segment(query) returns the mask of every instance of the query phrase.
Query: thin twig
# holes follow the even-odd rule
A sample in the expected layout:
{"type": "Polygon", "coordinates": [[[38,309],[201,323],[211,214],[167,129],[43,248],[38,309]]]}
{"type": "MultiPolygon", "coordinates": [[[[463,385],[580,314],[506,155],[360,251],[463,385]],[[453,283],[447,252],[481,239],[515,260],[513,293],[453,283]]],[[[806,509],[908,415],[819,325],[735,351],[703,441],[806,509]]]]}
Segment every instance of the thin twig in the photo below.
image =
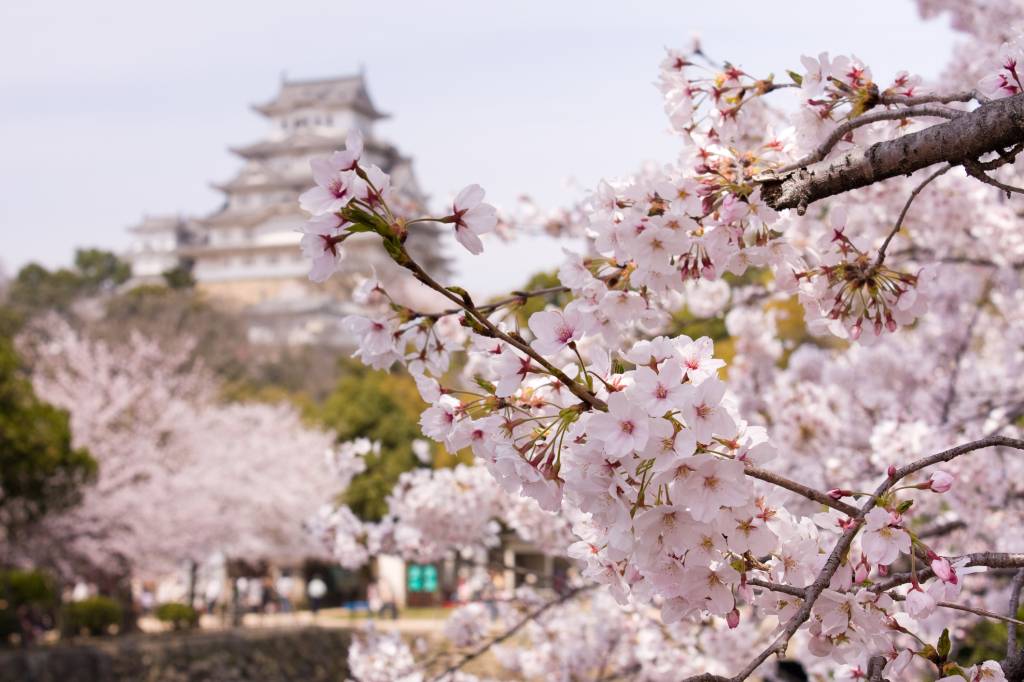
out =
{"type": "Polygon", "coordinates": [[[463,656],[441,673],[433,678],[433,682],[437,682],[446,678],[466,665],[466,664],[484,654],[494,646],[512,637],[527,624],[534,620],[553,607],[564,603],[584,592],[595,588],[597,584],[590,584],[575,588],[529,612],[513,626],[500,635],[491,639],[469,653],[463,656]]]}
{"type": "Polygon", "coordinates": [[[966,523],[962,520],[955,520],[927,527],[916,533],[918,538],[940,537],[956,530],[962,529],[966,527],[966,523]]]}
{"type": "MultiPolygon", "coordinates": [[[[1000,569],[1013,568],[1024,568],[1024,554],[983,552],[969,554],[956,557],[950,557],[950,562],[955,563],[965,558],[968,560],[966,564],[967,567],[977,567],[981,566],[1000,569]]],[[[915,576],[909,572],[890,575],[888,579],[873,585],[870,590],[877,593],[884,592],[912,581],[915,576]]],[[[917,570],[916,576],[919,582],[934,576],[934,571],[929,567],[917,570]]]]}
{"type": "Polygon", "coordinates": [[[764,588],[772,591],[786,594],[803,599],[806,595],[806,588],[799,588],[788,585],[772,582],[756,578],[747,578],[746,583],[751,586],[764,588]]]}
{"type": "Polygon", "coordinates": [[[873,123],[890,120],[900,120],[913,117],[933,117],[953,119],[964,112],[931,104],[923,104],[899,109],[890,109],[869,112],[848,120],[836,127],[826,140],[813,151],[800,159],[780,168],[772,169],[766,172],[776,175],[781,175],[822,160],[846,135],[859,128],[873,123]]]}
{"type": "Polygon", "coordinates": [[[1007,631],[1007,644],[1006,652],[1007,659],[1017,653],[1017,625],[1020,623],[1016,619],[1019,607],[1021,591],[1024,586],[1024,569],[1020,569],[1015,575],[1011,582],[1008,615],[1013,621],[1008,624],[1007,631]]]}
{"type": "Polygon", "coordinates": [[[826,494],[807,486],[788,479],[778,474],[757,467],[749,466],[743,471],[746,475],[778,486],[800,495],[808,499],[837,510],[851,517],[855,516],[859,511],[856,507],[832,498],[826,494]]]}
{"type": "Polygon", "coordinates": [[[1014,626],[1019,625],[1024,625],[1024,621],[1019,620],[1015,618],[1001,615],[991,611],[977,607],[973,607],[944,601],[939,601],[936,606],[944,608],[966,612],[995,620],[1002,621],[1014,626]]]}
{"type": "Polygon", "coordinates": [[[587,388],[570,378],[522,340],[514,337],[498,328],[488,317],[479,311],[471,301],[465,300],[437,282],[410,256],[403,246],[401,249],[402,261],[395,261],[412,272],[420,282],[433,289],[465,311],[470,318],[486,331],[487,335],[504,341],[533,359],[551,375],[564,385],[575,395],[592,408],[602,411],[607,411],[607,404],[591,392],[587,388]]]}
{"type": "Polygon", "coordinates": [[[992,185],[1006,193],[1007,197],[1014,193],[1024,194],[1024,188],[1014,186],[1003,183],[987,175],[979,163],[974,161],[964,161],[963,165],[968,174],[986,184],[992,185]]]}
{"type": "Polygon", "coordinates": [[[984,448],[1001,446],[1024,450],[1024,440],[997,435],[993,435],[981,439],[957,446],[941,452],[915,461],[896,470],[883,486],[882,493],[887,492],[895,483],[909,475],[935,464],[951,461],[955,458],[984,448]]]}
{"type": "Polygon", "coordinates": [[[912,191],[901,211],[895,224],[880,248],[875,263],[875,268],[879,267],[884,261],[886,251],[891,241],[901,228],[906,215],[912,203],[917,196],[928,184],[954,167],[953,164],[947,164],[929,176],[912,191]]]}
{"type": "Polygon", "coordinates": [[[976,101],[983,104],[991,99],[976,90],[972,90],[943,95],[939,94],[929,94],[909,96],[901,95],[879,95],[878,103],[885,105],[911,105],[933,103],[947,103],[976,101]]]}

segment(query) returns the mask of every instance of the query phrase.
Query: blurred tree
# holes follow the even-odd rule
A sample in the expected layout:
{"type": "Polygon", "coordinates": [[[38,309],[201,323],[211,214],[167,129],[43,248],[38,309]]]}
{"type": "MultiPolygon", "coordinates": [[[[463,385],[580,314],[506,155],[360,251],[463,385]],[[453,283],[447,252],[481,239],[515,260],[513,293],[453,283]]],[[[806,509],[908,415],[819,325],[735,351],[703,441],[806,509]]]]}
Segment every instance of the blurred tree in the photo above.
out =
{"type": "Polygon", "coordinates": [[[391,492],[401,473],[421,465],[411,448],[412,440],[423,437],[418,422],[421,413],[425,406],[412,379],[406,374],[379,372],[346,359],[342,364],[343,372],[333,391],[323,403],[309,409],[310,416],[337,432],[338,443],[362,436],[381,443],[380,453],[366,455],[366,470],[354,478],[341,500],[363,520],[378,520],[387,513],[386,497],[391,492]]]}
{"type": "Polygon", "coordinates": [[[137,287],[108,299],[103,318],[92,322],[90,332],[99,338],[115,344],[124,340],[127,330],[135,330],[162,343],[176,342],[185,330],[194,342],[193,357],[215,373],[225,384],[225,397],[234,400],[272,400],[291,399],[301,403],[309,399],[323,399],[333,389],[338,373],[337,361],[342,352],[335,348],[293,349],[262,346],[249,343],[245,320],[234,311],[209,301],[198,290],[149,285],[137,287]]]}
{"type": "Polygon", "coordinates": [[[68,413],[38,399],[23,371],[10,336],[0,335],[0,522],[7,536],[14,535],[26,524],[50,512],[68,507],[78,501],[80,487],[94,476],[97,465],[85,449],[73,447],[68,413]]]}
{"type": "Polygon", "coordinates": [[[50,310],[67,313],[75,301],[111,291],[128,280],[131,274],[130,266],[111,252],[98,249],[80,249],[76,251],[73,267],[51,271],[36,263],[31,263],[21,268],[9,285],[7,293],[7,303],[28,315],[50,310]]]}
{"type": "Polygon", "coordinates": [[[226,381],[238,381],[246,376],[248,364],[252,361],[252,350],[246,339],[246,328],[242,319],[232,312],[209,303],[191,289],[174,289],[158,285],[147,285],[137,287],[109,299],[106,304],[103,317],[91,324],[94,335],[108,342],[116,343],[126,338],[128,330],[135,330],[147,337],[163,342],[177,342],[184,331],[195,343],[193,356],[226,381]]]}
{"type": "Polygon", "coordinates": [[[186,259],[177,266],[162,273],[162,275],[168,287],[172,289],[189,289],[194,288],[196,281],[192,273],[193,262],[189,259],[186,259]]]}
{"type": "MultiPolygon", "coordinates": [[[[542,310],[551,303],[563,308],[573,299],[572,295],[569,291],[555,294],[530,298],[524,304],[516,309],[516,317],[520,325],[525,327],[530,316],[534,313],[542,310]]],[[[557,272],[542,272],[532,275],[520,291],[531,291],[562,286],[557,276],[557,272]]]]}

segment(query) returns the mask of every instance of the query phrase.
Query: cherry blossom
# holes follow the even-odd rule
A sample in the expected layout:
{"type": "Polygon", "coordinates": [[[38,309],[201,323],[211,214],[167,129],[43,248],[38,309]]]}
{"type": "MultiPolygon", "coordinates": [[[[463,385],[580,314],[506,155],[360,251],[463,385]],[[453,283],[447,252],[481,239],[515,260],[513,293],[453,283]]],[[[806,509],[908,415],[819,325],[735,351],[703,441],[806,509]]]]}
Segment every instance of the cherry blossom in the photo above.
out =
{"type": "Polygon", "coordinates": [[[491,205],[482,202],[485,193],[482,187],[476,184],[465,187],[456,197],[452,206],[452,214],[449,219],[455,226],[455,237],[471,254],[478,255],[483,252],[483,246],[479,236],[494,229],[497,222],[496,210],[491,205]]]}

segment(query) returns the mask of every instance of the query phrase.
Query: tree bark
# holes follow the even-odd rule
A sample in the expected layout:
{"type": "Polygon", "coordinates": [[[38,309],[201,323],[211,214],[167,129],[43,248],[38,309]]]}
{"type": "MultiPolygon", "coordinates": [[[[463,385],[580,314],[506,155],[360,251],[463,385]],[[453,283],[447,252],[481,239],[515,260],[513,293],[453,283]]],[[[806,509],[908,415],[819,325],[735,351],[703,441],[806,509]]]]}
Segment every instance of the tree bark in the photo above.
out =
{"type": "Polygon", "coordinates": [[[1024,93],[988,103],[949,121],[891,140],[876,143],[866,148],[856,148],[836,158],[828,159],[776,176],[769,171],[754,179],[761,184],[761,196],[767,205],[777,210],[796,207],[800,213],[813,202],[900,175],[906,175],[935,164],[946,162],[956,164],[976,159],[985,154],[1002,150],[1024,140],[1024,93]]]}

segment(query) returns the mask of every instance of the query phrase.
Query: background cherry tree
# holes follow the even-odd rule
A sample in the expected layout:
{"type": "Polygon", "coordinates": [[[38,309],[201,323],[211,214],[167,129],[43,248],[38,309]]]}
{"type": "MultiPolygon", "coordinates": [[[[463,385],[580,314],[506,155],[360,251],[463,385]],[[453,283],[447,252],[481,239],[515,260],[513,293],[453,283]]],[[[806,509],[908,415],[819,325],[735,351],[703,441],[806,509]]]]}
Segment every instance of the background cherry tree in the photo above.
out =
{"type": "Polygon", "coordinates": [[[481,186],[465,187],[441,216],[408,216],[394,209],[388,178],[360,158],[361,141],[354,134],[345,150],[315,163],[317,186],[302,198],[313,215],[302,241],[317,281],[330,275],[344,256],[345,239],[372,232],[395,262],[445,301],[446,310],[413,310],[394,301],[373,278],[357,294],[378,312],[346,320],[363,362],[378,369],[404,363],[428,404],[421,421],[424,434],[452,450],[473,449],[474,467],[409,475],[394,491],[389,519],[369,529],[340,509],[324,513],[320,532],[349,556],[394,550],[428,559],[445,549],[487,544],[492,521],[525,513],[485,489],[532,499],[528,528],[580,562],[581,581],[551,601],[527,592],[501,616],[507,627],[495,636],[478,607],[459,609],[448,628],[455,650],[446,660],[420,660],[397,638],[373,634],[352,651],[358,679],[469,679],[461,667],[490,647],[513,672],[542,679],[666,679],[741,680],[770,673],[773,658],[795,657],[816,678],[1021,680],[1024,668],[1015,628],[1024,564],[1021,511],[1024,332],[1024,233],[1020,229],[1017,155],[1024,146],[1024,86],[1020,79],[1024,9],[1020,3],[920,2],[923,14],[949,12],[965,37],[938,83],[926,83],[912,73],[875,74],[854,56],[802,56],[784,77],[756,74],[693,48],[666,53],[657,81],[681,149],[677,164],[604,183],[556,222],[564,233],[586,237],[586,251],[567,254],[557,286],[478,304],[466,290],[436,281],[405,249],[404,240],[424,222],[441,223],[473,254],[485,247],[481,234],[516,227],[485,202],[481,186]],[[1007,622],[1006,656],[967,667],[956,662],[954,637],[978,618],[1007,622]],[[725,320],[721,342],[681,334],[679,315],[725,320]],[[521,319],[518,313],[529,300],[569,300],[521,319]],[[530,655],[507,644],[518,636],[534,642],[530,655]]]}
{"type": "Polygon", "coordinates": [[[219,399],[217,382],[195,359],[187,337],[173,347],[135,333],[117,347],[87,336],[54,315],[34,323],[19,340],[31,362],[36,393],[69,411],[76,444],[87,447],[98,462],[97,480],[83,489],[81,502],[65,511],[43,517],[21,542],[4,550],[56,570],[66,579],[83,579],[111,587],[129,578],[158,578],[181,568],[186,561],[200,563],[216,552],[239,558],[289,558],[315,554],[318,548],[302,527],[324,499],[348,482],[322,476],[324,454],[333,452],[333,434],[305,426],[294,408],[282,404],[224,403],[219,399]]]}

